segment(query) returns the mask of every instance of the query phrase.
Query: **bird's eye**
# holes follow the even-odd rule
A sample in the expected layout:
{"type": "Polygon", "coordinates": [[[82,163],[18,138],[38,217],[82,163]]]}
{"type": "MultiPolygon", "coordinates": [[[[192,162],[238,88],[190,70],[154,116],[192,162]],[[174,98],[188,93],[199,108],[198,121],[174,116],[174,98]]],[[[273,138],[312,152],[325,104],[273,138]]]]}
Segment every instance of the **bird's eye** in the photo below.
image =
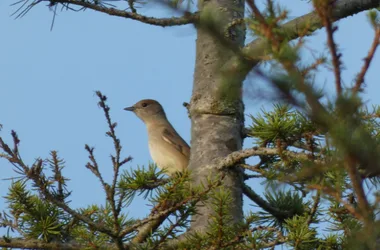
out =
{"type": "Polygon", "coordinates": [[[147,107],[149,105],[146,103],[142,103],[142,107],[147,107]]]}

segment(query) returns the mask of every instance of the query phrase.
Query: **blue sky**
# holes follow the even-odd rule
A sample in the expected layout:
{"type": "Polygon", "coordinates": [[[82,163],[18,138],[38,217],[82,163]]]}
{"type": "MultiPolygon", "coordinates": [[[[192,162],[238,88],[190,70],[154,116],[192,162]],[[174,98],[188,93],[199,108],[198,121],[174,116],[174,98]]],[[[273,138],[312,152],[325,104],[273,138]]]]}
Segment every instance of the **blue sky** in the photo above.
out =
{"type": "MultiPolygon", "coordinates": [[[[112,168],[109,155],[112,151],[112,142],[104,135],[107,129],[103,113],[97,106],[97,100],[94,91],[99,90],[108,96],[113,120],[118,123],[117,132],[123,144],[123,156],[133,156],[133,161],[127,164],[127,168],[145,165],[151,160],[148,149],[146,131],[141,121],[130,113],[123,111],[124,107],[129,106],[141,99],[150,98],[161,101],[171,122],[186,141],[190,143],[190,121],[182,104],[190,100],[191,95],[195,54],[195,45],[196,33],[191,25],[168,28],[151,26],[134,21],[94,12],[90,10],[83,12],[58,12],[53,31],[50,28],[53,12],[41,3],[23,18],[15,20],[10,15],[17,8],[8,6],[15,1],[0,1],[0,32],[2,38],[0,44],[0,124],[4,124],[0,135],[10,140],[9,132],[12,128],[17,131],[21,140],[21,153],[26,163],[31,163],[38,157],[47,158],[50,150],[57,150],[67,163],[64,173],[70,180],[69,184],[73,192],[71,205],[76,208],[92,204],[104,204],[104,193],[94,175],[84,167],[88,159],[84,147],[85,143],[95,147],[95,154],[100,164],[101,170],[106,180],[111,180],[112,168]]],[[[359,70],[373,38],[373,32],[368,23],[366,17],[364,13],[340,21],[336,39],[343,56],[345,70],[343,74],[344,83],[348,86],[359,70]]],[[[380,69],[380,61],[377,55],[365,80],[368,86],[365,94],[365,100],[370,104],[379,104],[378,95],[380,86],[377,69],[380,69]]],[[[296,17],[309,12],[311,8],[306,0],[279,1],[290,10],[290,17],[296,17]]],[[[255,98],[251,90],[245,96],[247,114],[257,112],[263,105],[269,107],[272,100],[255,98]]],[[[326,51],[324,30],[307,39],[308,47],[318,54],[326,51]]],[[[319,84],[329,93],[334,90],[334,81],[331,73],[323,69],[317,79],[319,84]]],[[[131,216],[144,216],[149,211],[140,209],[146,202],[140,197],[128,211],[131,216]]],[[[149,6],[142,14],[163,16],[174,13],[161,6],[149,6]]],[[[0,178],[6,178],[16,176],[7,162],[0,160],[0,178]]],[[[0,196],[4,196],[10,183],[0,179],[0,196]]],[[[252,79],[246,83],[245,89],[252,89],[252,84],[265,88],[264,84],[252,79]]],[[[261,183],[253,183],[254,190],[262,190],[261,183]]],[[[309,62],[312,57],[306,50],[304,56],[309,62]]],[[[0,201],[0,210],[7,206],[0,201]]],[[[252,142],[248,140],[244,146],[249,147],[252,142]]],[[[251,208],[246,201],[245,211],[251,208]]]]}

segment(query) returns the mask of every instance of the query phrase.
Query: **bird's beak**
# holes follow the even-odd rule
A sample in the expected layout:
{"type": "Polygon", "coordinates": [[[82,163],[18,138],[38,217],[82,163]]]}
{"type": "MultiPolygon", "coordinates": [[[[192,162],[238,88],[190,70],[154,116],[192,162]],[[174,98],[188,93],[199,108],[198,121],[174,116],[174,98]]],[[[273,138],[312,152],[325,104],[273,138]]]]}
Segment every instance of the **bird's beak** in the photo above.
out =
{"type": "Polygon", "coordinates": [[[127,111],[132,111],[132,113],[135,109],[135,107],[131,106],[132,107],[127,107],[123,109],[127,111]]]}

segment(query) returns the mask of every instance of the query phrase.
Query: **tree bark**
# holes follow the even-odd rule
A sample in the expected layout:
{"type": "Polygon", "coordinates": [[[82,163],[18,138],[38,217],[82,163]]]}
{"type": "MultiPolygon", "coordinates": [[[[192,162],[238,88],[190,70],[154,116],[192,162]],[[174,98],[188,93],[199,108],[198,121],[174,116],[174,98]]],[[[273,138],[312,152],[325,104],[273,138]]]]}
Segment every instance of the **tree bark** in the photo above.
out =
{"type": "MultiPolygon", "coordinates": [[[[206,183],[207,177],[217,177],[223,170],[209,169],[205,167],[220,157],[224,157],[233,152],[242,148],[244,118],[243,114],[244,110],[241,93],[242,83],[245,76],[240,76],[238,72],[234,72],[234,64],[229,63],[227,68],[225,64],[233,57],[233,52],[229,50],[219,42],[218,38],[207,30],[199,28],[197,33],[196,50],[196,60],[193,90],[190,108],[190,113],[192,122],[191,137],[191,154],[189,168],[192,174],[193,184],[206,183]]],[[[211,27],[238,47],[243,47],[245,38],[245,30],[243,26],[236,25],[227,29],[228,24],[235,19],[244,18],[244,0],[213,0],[204,2],[200,0],[197,5],[201,12],[200,25],[219,24],[211,27]]],[[[242,187],[243,183],[242,172],[241,168],[231,168],[223,171],[225,175],[221,188],[229,192],[233,202],[228,210],[235,223],[241,222],[243,218],[242,205],[242,187]]],[[[213,210],[210,206],[211,199],[204,204],[198,206],[198,214],[192,217],[191,231],[205,231],[213,210]]]]}

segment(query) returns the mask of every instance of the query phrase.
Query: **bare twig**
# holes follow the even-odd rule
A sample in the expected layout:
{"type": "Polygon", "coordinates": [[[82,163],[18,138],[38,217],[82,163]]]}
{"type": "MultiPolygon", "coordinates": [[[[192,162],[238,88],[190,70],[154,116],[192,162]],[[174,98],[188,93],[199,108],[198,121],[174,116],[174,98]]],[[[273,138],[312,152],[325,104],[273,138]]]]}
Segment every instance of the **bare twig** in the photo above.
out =
{"type": "Polygon", "coordinates": [[[318,209],[318,207],[320,203],[321,194],[321,190],[317,190],[316,193],[315,197],[314,198],[314,203],[309,213],[309,215],[306,223],[309,225],[312,223],[316,213],[318,209]]]}
{"type": "Polygon", "coordinates": [[[361,213],[360,213],[349,203],[343,200],[340,195],[336,190],[334,190],[331,188],[317,184],[311,184],[313,185],[308,185],[307,188],[315,190],[319,190],[322,192],[331,196],[337,201],[343,204],[343,205],[351,215],[352,215],[356,218],[364,222],[365,220],[361,213]]]}
{"type": "MultiPolygon", "coordinates": [[[[287,237],[284,236],[281,230],[276,229],[278,228],[272,228],[274,229],[270,231],[275,231],[277,232],[277,236],[274,241],[264,243],[263,242],[262,247],[269,248],[269,247],[273,248],[278,245],[280,245],[286,242],[287,241],[287,237]]],[[[270,230],[270,228],[269,226],[267,230],[270,230]]]]}
{"type": "MultiPolygon", "coordinates": [[[[296,89],[305,95],[306,100],[310,107],[312,112],[311,115],[314,119],[318,118],[317,122],[325,125],[329,122],[331,122],[328,116],[328,112],[326,110],[319,101],[314,94],[313,88],[308,84],[303,77],[297,77],[297,81],[294,81],[294,85],[296,89]]],[[[287,41],[288,37],[280,33],[278,34],[273,32],[272,28],[268,26],[265,19],[261,15],[255,5],[253,0],[247,1],[259,22],[262,31],[261,32],[264,37],[270,41],[276,40],[272,47],[273,52],[279,54],[281,49],[278,42],[287,41]]],[[[295,77],[301,75],[293,59],[284,58],[278,61],[283,67],[287,71],[288,75],[295,77]]],[[[288,98],[292,100],[292,102],[296,102],[295,98],[289,96],[288,98]]]]}
{"type": "Polygon", "coordinates": [[[0,213],[0,227],[7,227],[13,230],[17,231],[17,233],[25,239],[26,237],[27,239],[27,235],[19,226],[19,221],[16,219],[13,220],[6,212],[3,212],[3,214],[0,213]]]}
{"type": "Polygon", "coordinates": [[[313,63],[307,67],[301,70],[301,73],[300,71],[301,76],[305,77],[312,71],[317,69],[318,67],[319,66],[325,62],[325,59],[323,58],[317,58],[314,63],[313,63]]]}
{"type": "Polygon", "coordinates": [[[273,25],[269,25],[266,20],[264,16],[263,16],[258,8],[255,3],[255,0],[246,0],[247,3],[251,9],[255,19],[257,19],[261,26],[259,32],[271,42],[274,50],[278,50],[280,46],[282,40],[278,38],[274,32],[273,33],[274,28],[278,28],[273,25]]]}
{"type": "MultiPolygon", "coordinates": [[[[287,40],[292,40],[300,37],[300,34],[304,34],[305,29],[308,30],[308,35],[315,31],[323,27],[323,24],[317,13],[313,11],[309,13],[302,16],[296,18],[290,21],[279,27],[286,35],[287,40]]],[[[378,7],[379,5],[378,0],[365,1],[359,0],[351,0],[349,4],[345,1],[336,1],[333,9],[331,17],[333,21],[339,20],[363,11],[378,7]]],[[[247,58],[256,59],[257,63],[261,57],[265,54],[265,49],[266,43],[265,39],[259,38],[246,45],[243,49],[243,53],[245,54],[247,58]]],[[[250,71],[250,68],[246,70],[250,71]]]]}
{"type": "Polygon", "coordinates": [[[85,165],[99,180],[103,187],[103,188],[107,196],[107,190],[109,189],[109,185],[105,182],[99,170],[99,167],[94,155],[94,148],[89,146],[86,144],[85,146],[85,150],[88,152],[90,161],[85,165]]]}
{"type": "MultiPolygon", "coordinates": [[[[133,159],[132,157],[128,157],[122,160],[121,159],[121,151],[122,147],[120,141],[116,135],[115,129],[117,125],[117,123],[112,122],[110,115],[110,107],[106,103],[107,97],[100,92],[101,91],[96,91],[96,95],[100,98],[98,104],[104,112],[109,129],[106,133],[112,140],[114,145],[115,155],[111,155],[111,159],[113,167],[113,178],[111,186],[107,184],[104,184],[105,191],[107,195],[107,199],[111,207],[113,216],[114,231],[118,233],[121,230],[119,216],[121,211],[122,205],[124,199],[125,193],[121,193],[121,196],[117,202],[115,198],[116,193],[116,189],[120,168],[126,163],[133,159]]],[[[120,237],[115,237],[114,239],[120,249],[124,248],[122,240],[120,237]]]]}
{"type": "Polygon", "coordinates": [[[326,29],[327,35],[327,41],[330,52],[332,57],[332,61],[334,69],[335,79],[335,83],[337,94],[340,95],[342,91],[341,78],[341,64],[340,57],[341,59],[341,54],[337,52],[337,46],[334,40],[333,34],[338,28],[333,26],[332,11],[334,7],[333,3],[334,1],[318,0],[314,2],[314,6],[317,12],[321,19],[323,24],[326,29]]]}
{"type": "MultiPolygon", "coordinates": [[[[139,14],[134,11],[130,12],[113,8],[106,7],[100,4],[95,1],[94,2],[77,0],[40,0],[36,3],[44,2],[48,2],[50,6],[57,4],[72,5],[94,10],[100,12],[113,16],[116,16],[134,20],[139,21],[143,23],[164,27],[171,26],[175,26],[189,24],[194,23],[199,17],[197,13],[191,13],[187,12],[181,17],[161,18],[149,17],[139,14]]],[[[37,4],[34,2],[26,7],[28,10],[37,4]]]]}
{"type": "Polygon", "coordinates": [[[380,27],[378,27],[375,32],[375,36],[370,49],[366,58],[364,58],[364,63],[357,77],[355,85],[353,89],[354,92],[359,92],[364,81],[364,78],[369,68],[371,62],[373,58],[377,48],[379,46],[380,40],[380,27]]]}
{"type": "MultiPolygon", "coordinates": [[[[274,227],[260,226],[254,227],[249,229],[249,225],[247,225],[248,229],[244,231],[239,235],[238,234],[235,238],[228,242],[223,244],[220,249],[227,249],[232,246],[240,244],[244,244],[242,249],[252,249],[250,248],[254,247],[249,244],[245,243],[245,236],[248,234],[254,233],[258,231],[276,232],[277,233],[277,237],[274,241],[266,242],[264,241],[259,243],[260,246],[266,248],[272,247],[283,244],[287,241],[287,239],[283,234],[281,231],[274,227]]],[[[242,248],[237,247],[235,248],[232,249],[240,249],[242,248]]],[[[255,248],[256,250],[256,246],[255,244],[255,248]]]]}
{"type": "Polygon", "coordinates": [[[351,180],[353,189],[357,197],[358,201],[359,212],[363,218],[363,222],[368,226],[371,224],[373,212],[366,197],[363,187],[363,181],[361,177],[358,172],[358,170],[356,166],[354,158],[350,157],[347,157],[346,162],[346,168],[348,173],[351,180]]]}

